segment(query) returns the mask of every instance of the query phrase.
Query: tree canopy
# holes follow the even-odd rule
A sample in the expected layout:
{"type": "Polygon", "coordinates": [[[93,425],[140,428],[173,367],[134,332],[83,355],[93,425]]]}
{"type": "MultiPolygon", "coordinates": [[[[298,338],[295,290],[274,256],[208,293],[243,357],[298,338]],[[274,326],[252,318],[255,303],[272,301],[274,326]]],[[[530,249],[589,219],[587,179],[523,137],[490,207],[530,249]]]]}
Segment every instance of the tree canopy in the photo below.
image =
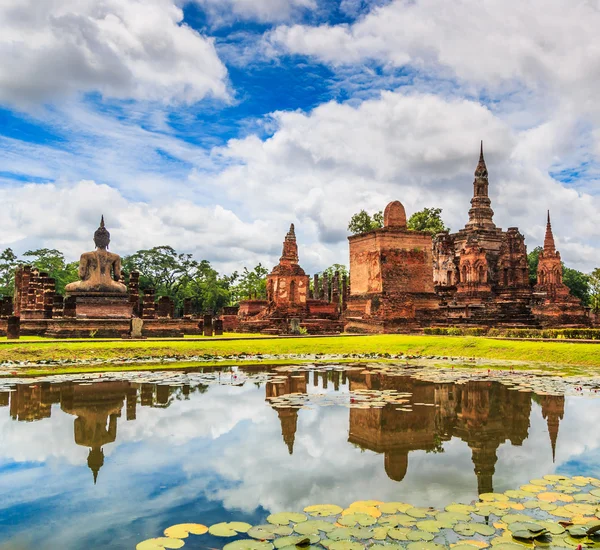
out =
{"type": "Polygon", "coordinates": [[[377,212],[372,216],[363,209],[352,216],[348,225],[348,231],[354,235],[363,233],[383,227],[383,212],[381,211],[377,212]]]}
{"type": "Polygon", "coordinates": [[[409,219],[407,223],[407,228],[411,230],[427,232],[433,235],[450,230],[444,223],[441,217],[442,208],[426,208],[414,213],[409,219]]]}
{"type": "Polygon", "coordinates": [[[600,268],[595,268],[589,276],[589,285],[590,305],[594,313],[600,313],[600,268]]]}

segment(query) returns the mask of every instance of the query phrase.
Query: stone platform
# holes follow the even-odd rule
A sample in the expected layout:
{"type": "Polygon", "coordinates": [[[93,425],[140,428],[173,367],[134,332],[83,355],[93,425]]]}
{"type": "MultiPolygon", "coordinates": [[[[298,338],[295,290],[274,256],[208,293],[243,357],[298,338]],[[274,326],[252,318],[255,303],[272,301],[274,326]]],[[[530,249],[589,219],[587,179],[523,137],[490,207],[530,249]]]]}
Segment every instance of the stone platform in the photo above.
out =
{"type": "Polygon", "coordinates": [[[133,307],[127,294],[116,293],[112,294],[104,293],[71,293],[70,296],[75,298],[75,315],[77,319],[125,319],[129,320],[132,316],[132,311],[133,307]]]}

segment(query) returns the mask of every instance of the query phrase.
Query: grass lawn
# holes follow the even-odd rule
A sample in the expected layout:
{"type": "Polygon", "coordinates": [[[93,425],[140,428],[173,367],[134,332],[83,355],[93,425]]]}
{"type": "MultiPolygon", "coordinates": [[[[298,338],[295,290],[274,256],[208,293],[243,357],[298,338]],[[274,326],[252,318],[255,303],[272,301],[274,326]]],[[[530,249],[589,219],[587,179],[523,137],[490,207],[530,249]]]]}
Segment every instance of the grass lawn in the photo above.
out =
{"type": "Polygon", "coordinates": [[[420,335],[374,335],[315,338],[281,338],[226,340],[218,338],[199,341],[184,339],[176,341],[147,340],[143,341],[72,341],[22,344],[18,343],[0,345],[0,361],[81,360],[97,359],[110,360],[124,359],[165,358],[176,356],[182,358],[200,355],[226,357],[234,360],[236,356],[270,354],[284,360],[287,355],[310,354],[344,355],[377,353],[382,354],[432,355],[495,360],[515,360],[534,363],[549,363],[571,366],[600,367],[600,344],[495,340],[481,337],[424,336],[420,335]]]}

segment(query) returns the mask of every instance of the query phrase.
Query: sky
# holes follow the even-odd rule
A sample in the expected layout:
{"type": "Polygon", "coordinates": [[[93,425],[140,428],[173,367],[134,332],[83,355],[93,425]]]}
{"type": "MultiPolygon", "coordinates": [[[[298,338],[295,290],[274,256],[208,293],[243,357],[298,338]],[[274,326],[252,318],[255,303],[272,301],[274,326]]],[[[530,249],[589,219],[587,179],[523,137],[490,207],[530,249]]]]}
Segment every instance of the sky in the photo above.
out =
{"type": "Polygon", "coordinates": [[[277,262],[290,222],[296,225],[301,265],[311,274],[335,263],[348,264],[347,226],[351,215],[362,209],[374,214],[392,200],[401,200],[409,215],[425,207],[438,207],[453,232],[465,226],[481,139],[484,143],[495,223],[502,228],[519,227],[530,250],[543,243],[546,213],[550,209],[557,245],[567,266],[589,272],[600,264],[600,102],[596,101],[600,82],[600,0],[211,0],[0,0],[0,250],[10,246],[18,254],[40,247],[61,249],[70,261],[93,247],[92,236],[103,213],[112,238],[111,250],[123,255],[162,244],[207,260],[225,274],[261,262],[269,268],[277,262]]]}

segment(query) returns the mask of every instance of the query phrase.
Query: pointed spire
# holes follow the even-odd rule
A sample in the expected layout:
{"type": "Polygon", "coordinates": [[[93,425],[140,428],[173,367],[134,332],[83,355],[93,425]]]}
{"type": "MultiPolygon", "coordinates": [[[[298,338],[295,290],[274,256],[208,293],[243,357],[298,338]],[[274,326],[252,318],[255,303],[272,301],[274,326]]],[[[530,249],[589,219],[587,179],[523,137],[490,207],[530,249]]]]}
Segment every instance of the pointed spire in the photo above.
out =
{"type": "Polygon", "coordinates": [[[295,237],[295,227],[293,223],[291,223],[290,228],[288,234],[288,236],[296,238],[295,237]]]}
{"type": "Polygon", "coordinates": [[[105,227],[105,224],[103,214],[101,217],[100,227],[103,228],[105,227]]]}
{"type": "Polygon", "coordinates": [[[284,261],[293,264],[297,264],[299,260],[298,259],[298,249],[296,240],[295,229],[294,224],[292,223],[288,232],[285,237],[283,244],[283,250],[280,262],[284,261]]]}
{"type": "Polygon", "coordinates": [[[555,243],[552,230],[549,211],[548,209],[547,220],[547,224],[545,237],[544,242],[544,253],[549,254],[553,254],[556,252],[555,243]]]}
{"type": "Polygon", "coordinates": [[[471,208],[469,211],[469,221],[466,227],[476,229],[492,230],[496,227],[492,219],[494,213],[491,207],[491,202],[488,195],[488,189],[489,185],[488,178],[488,172],[484,157],[483,148],[483,141],[480,142],[480,157],[474,174],[475,178],[473,184],[473,197],[471,200],[471,208]]]}

